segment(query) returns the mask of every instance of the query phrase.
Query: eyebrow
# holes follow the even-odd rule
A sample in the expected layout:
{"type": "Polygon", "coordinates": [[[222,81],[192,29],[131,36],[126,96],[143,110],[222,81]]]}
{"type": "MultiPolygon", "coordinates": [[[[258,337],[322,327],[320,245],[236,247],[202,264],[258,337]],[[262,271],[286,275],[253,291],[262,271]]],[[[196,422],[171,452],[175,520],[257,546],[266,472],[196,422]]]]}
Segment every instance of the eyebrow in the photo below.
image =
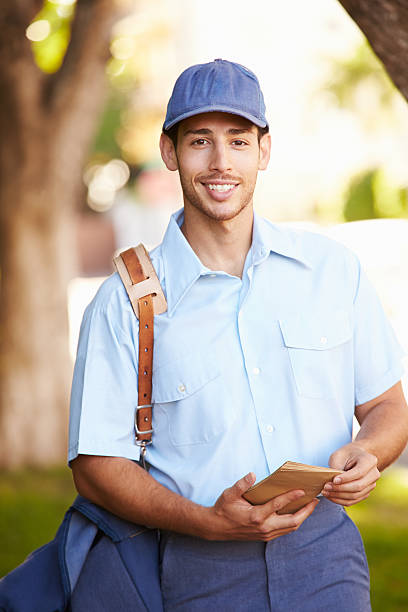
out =
{"type": "MultiPolygon", "coordinates": [[[[189,135],[210,135],[213,133],[211,129],[205,128],[200,128],[202,129],[192,130],[187,130],[184,132],[184,136],[189,135]]],[[[250,128],[231,128],[226,132],[229,134],[233,135],[237,135],[245,133],[252,133],[252,127],[250,128]]]]}

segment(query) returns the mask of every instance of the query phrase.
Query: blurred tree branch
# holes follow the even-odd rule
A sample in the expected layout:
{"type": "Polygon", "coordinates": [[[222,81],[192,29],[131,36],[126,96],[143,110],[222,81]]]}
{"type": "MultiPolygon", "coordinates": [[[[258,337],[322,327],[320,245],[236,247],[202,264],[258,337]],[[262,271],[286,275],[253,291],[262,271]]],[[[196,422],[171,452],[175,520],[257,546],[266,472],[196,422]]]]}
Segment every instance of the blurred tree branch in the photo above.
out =
{"type": "Polygon", "coordinates": [[[4,467],[60,461],[65,456],[67,408],[71,369],[68,350],[67,285],[76,272],[75,216],[82,195],[82,171],[105,98],[105,65],[108,58],[111,26],[124,13],[116,0],[78,0],[71,30],[71,35],[62,66],[54,75],[44,74],[36,64],[25,30],[44,5],[41,0],[17,0],[2,3],[0,9],[0,133],[0,256],[1,278],[0,327],[0,465],[4,467]]]}
{"type": "Polygon", "coordinates": [[[46,99],[47,105],[51,105],[57,113],[64,111],[76,104],[80,104],[88,97],[87,92],[91,88],[95,87],[99,89],[104,86],[105,80],[104,71],[95,71],[100,65],[104,68],[110,54],[109,49],[110,35],[112,24],[119,18],[119,12],[112,0],[80,0],[77,5],[72,25],[70,42],[61,67],[59,71],[49,77],[46,89],[46,99]]]}
{"type": "Polygon", "coordinates": [[[339,0],[341,4],[360,28],[367,38],[374,51],[382,62],[391,79],[404,97],[408,100],[408,71],[406,62],[408,51],[408,2],[404,0],[339,0]]]}

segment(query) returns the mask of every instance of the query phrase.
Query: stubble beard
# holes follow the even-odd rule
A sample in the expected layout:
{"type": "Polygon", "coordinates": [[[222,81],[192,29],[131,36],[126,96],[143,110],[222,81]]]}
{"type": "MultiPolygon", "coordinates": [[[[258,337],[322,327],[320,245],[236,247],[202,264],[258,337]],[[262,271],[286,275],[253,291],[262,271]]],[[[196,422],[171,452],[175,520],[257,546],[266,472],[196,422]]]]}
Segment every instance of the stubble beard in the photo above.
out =
{"type": "MultiPolygon", "coordinates": [[[[206,203],[193,188],[191,184],[185,178],[179,170],[179,176],[185,202],[186,200],[198,210],[209,218],[216,221],[228,221],[239,215],[252,201],[256,181],[246,189],[244,189],[240,199],[233,208],[227,211],[217,210],[217,202],[214,202],[214,207],[209,207],[206,203]]],[[[220,202],[218,208],[222,209],[222,202],[220,202]]],[[[239,189],[243,189],[241,183],[239,189]]]]}

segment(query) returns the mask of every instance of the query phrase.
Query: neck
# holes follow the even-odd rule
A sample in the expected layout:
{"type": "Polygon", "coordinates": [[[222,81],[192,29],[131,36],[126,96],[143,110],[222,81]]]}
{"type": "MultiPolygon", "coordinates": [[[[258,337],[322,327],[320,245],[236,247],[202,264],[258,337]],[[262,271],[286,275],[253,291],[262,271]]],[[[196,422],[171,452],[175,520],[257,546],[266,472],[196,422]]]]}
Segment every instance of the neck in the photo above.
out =
{"type": "Polygon", "coordinates": [[[192,248],[202,263],[211,270],[221,270],[227,273],[238,277],[242,277],[245,260],[252,242],[253,214],[252,202],[244,208],[236,217],[227,221],[221,221],[210,218],[194,207],[186,205],[184,211],[184,222],[181,230],[192,248]]]}

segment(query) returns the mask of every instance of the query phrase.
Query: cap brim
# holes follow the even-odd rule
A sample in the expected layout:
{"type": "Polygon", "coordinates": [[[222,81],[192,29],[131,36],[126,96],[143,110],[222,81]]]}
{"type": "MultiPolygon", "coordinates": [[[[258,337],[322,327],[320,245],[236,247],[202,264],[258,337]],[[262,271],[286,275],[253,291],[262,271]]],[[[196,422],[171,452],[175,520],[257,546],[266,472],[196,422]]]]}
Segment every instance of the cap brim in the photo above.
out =
{"type": "Polygon", "coordinates": [[[224,113],[237,115],[247,119],[259,127],[263,128],[268,126],[267,122],[255,116],[250,113],[226,106],[222,105],[211,105],[209,106],[205,106],[193,109],[178,116],[163,124],[163,129],[168,130],[177,123],[183,120],[196,115],[211,112],[224,112],[224,113]]]}

